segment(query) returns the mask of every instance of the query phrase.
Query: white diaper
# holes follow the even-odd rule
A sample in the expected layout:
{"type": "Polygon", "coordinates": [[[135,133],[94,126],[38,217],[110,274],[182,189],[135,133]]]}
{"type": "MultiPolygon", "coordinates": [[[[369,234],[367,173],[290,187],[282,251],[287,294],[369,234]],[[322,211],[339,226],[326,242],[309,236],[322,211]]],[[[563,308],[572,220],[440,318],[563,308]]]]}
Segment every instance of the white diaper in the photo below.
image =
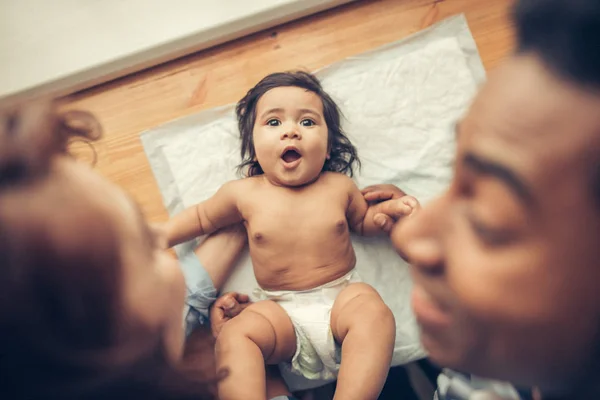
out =
{"type": "Polygon", "coordinates": [[[341,359],[341,347],[334,340],[330,326],[330,317],[333,304],[339,293],[350,284],[361,281],[355,268],[342,277],[313,289],[302,291],[269,291],[261,289],[255,289],[254,294],[259,300],[271,300],[277,302],[288,314],[294,326],[296,337],[296,351],[290,363],[285,363],[283,367],[310,380],[320,379],[325,380],[336,379],[341,359]]]}

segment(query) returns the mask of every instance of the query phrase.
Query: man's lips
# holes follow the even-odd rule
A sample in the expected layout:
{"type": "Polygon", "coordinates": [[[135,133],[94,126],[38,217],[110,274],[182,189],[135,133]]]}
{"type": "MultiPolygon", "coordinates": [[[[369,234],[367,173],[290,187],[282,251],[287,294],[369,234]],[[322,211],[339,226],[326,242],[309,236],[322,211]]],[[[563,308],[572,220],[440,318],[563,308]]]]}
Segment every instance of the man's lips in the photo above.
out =
{"type": "Polygon", "coordinates": [[[441,329],[448,328],[451,323],[451,319],[450,314],[439,305],[432,296],[427,293],[422,287],[417,285],[412,289],[411,300],[413,310],[418,323],[425,329],[441,329]]]}

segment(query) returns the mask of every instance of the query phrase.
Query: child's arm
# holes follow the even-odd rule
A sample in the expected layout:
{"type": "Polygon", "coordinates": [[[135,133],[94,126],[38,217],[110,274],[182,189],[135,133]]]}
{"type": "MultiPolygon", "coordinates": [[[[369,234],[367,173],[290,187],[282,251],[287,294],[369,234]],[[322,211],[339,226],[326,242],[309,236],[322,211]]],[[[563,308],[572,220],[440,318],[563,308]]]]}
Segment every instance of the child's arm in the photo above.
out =
{"type": "Polygon", "coordinates": [[[365,199],[365,197],[354,183],[349,179],[350,184],[349,191],[349,204],[347,212],[347,216],[349,224],[352,230],[358,234],[365,236],[374,236],[390,230],[386,228],[389,221],[411,214],[413,210],[418,207],[418,201],[411,196],[403,196],[398,198],[394,196],[389,200],[383,202],[370,205],[365,199]],[[374,218],[377,214],[381,218],[374,218]]]}
{"type": "Polygon", "coordinates": [[[353,181],[349,180],[349,203],[347,211],[347,218],[351,230],[360,235],[365,236],[374,236],[382,233],[382,230],[376,226],[373,220],[373,216],[369,211],[369,205],[358,188],[353,181]]]}
{"type": "Polygon", "coordinates": [[[202,235],[209,234],[220,228],[234,224],[242,221],[242,217],[238,207],[238,194],[241,191],[242,181],[233,181],[225,184],[211,197],[203,202],[188,208],[175,216],[167,222],[166,227],[168,246],[170,247],[202,235]]]}

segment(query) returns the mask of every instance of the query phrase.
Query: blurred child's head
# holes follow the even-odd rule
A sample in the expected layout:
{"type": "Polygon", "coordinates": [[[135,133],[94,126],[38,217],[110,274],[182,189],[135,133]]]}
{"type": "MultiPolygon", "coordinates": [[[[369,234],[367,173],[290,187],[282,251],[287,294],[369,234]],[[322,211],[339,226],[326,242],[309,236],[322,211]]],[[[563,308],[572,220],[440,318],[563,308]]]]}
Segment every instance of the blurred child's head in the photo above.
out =
{"type": "Polygon", "coordinates": [[[304,184],[317,177],[320,172],[329,171],[344,173],[352,176],[354,163],[360,165],[355,148],[341,129],[340,112],[334,101],[323,89],[316,77],[308,73],[299,71],[271,74],[264,78],[245,95],[237,105],[236,111],[242,143],[240,169],[247,168],[246,176],[251,176],[263,174],[273,175],[284,184],[294,186],[304,184]]]}

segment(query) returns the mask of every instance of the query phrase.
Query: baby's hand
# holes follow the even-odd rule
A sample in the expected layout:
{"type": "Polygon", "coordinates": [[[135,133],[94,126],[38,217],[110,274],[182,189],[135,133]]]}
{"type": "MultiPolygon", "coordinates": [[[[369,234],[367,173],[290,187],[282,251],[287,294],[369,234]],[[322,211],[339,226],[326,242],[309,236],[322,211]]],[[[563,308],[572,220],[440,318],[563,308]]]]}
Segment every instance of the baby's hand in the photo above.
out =
{"type": "Polygon", "coordinates": [[[167,222],[163,222],[161,223],[149,223],[149,228],[151,232],[155,235],[157,242],[156,244],[159,249],[168,249],[167,226],[167,222]]]}
{"type": "Polygon", "coordinates": [[[223,295],[217,299],[210,309],[210,319],[213,336],[216,339],[225,323],[240,314],[244,309],[250,305],[250,298],[246,295],[234,292],[230,292],[223,295]]]}
{"type": "Polygon", "coordinates": [[[404,196],[385,201],[373,206],[374,208],[373,222],[384,231],[388,233],[390,232],[393,226],[399,219],[408,217],[420,209],[420,204],[417,199],[412,196],[404,195],[404,196]]]}

